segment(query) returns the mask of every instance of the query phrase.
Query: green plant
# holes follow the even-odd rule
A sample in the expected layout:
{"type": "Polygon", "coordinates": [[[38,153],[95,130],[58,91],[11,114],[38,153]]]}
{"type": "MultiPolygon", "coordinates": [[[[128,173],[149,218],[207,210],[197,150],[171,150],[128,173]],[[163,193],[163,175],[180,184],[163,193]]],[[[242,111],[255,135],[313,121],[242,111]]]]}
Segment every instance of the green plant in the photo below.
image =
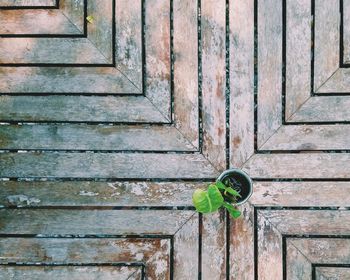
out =
{"type": "Polygon", "coordinates": [[[199,189],[195,190],[192,197],[194,206],[199,213],[211,213],[216,211],[220,208],[223,207],[227,209],[233,218],[238,218],[242,213],[236,208],[235,203],[237,198],[241,197],[239,193],[231,187],[227,187],[225,184],[218,180],[217,182],[209,185],[207,191],[199,189]],[[231,203],[226,202],[230,201],[231,203]]]}

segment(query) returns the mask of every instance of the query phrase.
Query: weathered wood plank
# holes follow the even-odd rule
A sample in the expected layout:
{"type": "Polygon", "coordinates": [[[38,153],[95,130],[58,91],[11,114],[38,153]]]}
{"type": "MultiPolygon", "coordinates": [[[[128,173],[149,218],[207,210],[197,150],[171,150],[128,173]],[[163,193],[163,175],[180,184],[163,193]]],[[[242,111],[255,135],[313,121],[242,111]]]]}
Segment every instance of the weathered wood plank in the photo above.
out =
{"type": "MultiPolygon", "coordinates": [[[[5,93],[14,94],[18,93],[23,94],[64,93],[71,94],[75,93],[80,94],[141,94],[140,90],[133,85],[121,72],[113,67],[2,67],[0,70],[0,85],[1,93],[5,93]]],[[[9,38],[12,39],[24,39],[22,38],[9,38]]],[[[44,48],[43,52],[49,50],[44,48]]]]}
{"type": "Polygon", "coordinates": [[[312,265],[309,261],[307,257],[302,253],[304,252],[297,249],[287,238],[286,245],[286,271],[287,279],[311,279],[312,273],[312,265]]]}
{"type": "Polygon", "coordinates": [[[311,15],[311,1],[305,0],[289,0],[286,4],[286,82],[286,89],[285,96],[286,100],[285,107],[285,118],[287,119],[310,97],[311,89],[311,62],[310,53],[311,31],[312,20],[311,15]]]}
{"type": "Polygon", "coordinates": [[[350,97],[346,96],[322,96],[320,97],[314,96],[305,103],[288,121],[291,122],[337,122],[350,121],[350,112],[348,109],[350,105],[350,97]]]}
{"type": "Polygon", "coordinates": [[[344,94],[349,93],[350,85],[350,69],[348,68],[341,68],[337,70],[336,70],[330,78],[321,86],[320,87],[317,92],[318,93],[322,94],[323,93],[342,93],[344,94]]]}
{"type": "Polygon", "coordinates": [[[56,0],[1,0],[0,3],[0,7],[7,7],[12,6],[16,7],[27,6],[43,6],[43,7],[47,6],[51,7],[56,5],[56,0]]]}
{"type": "Polygon", "coordinates": [[[202,242],[202,279],[213,280],[222,280],[226,279],[226,220],[228,217],[225,211],[221,211],[213,214],[203,215],[202,242]]]}
{"type": "MultiPolygon", "coordinates": [[[[113,182],[83,182],[34,182],[0,181],[0,206],[19,206],[33,207],[38,206],[68,206],[72,205],[79,206],[167,206],[182,206],[189,207],[193,205],[192,200],[193,191],[198,188],[205,189],[209,182],[173,182],[123,182],[119,181],[113,182]]],[[[345,187],[344,191],[350,189],[345,187]]]]}
{"type": "Polygon", "coordinates": [[[335,238],[292,238],[287,240],[306,256],[310,263],[325,264],[350,264],[350,239],[345,239],[339,238],[333,237],[335,238]]]}
{"type": "Polygon", "coordinates": [[[69,178],[137,178],[141,179],[158,178],[216,178],[219,172],[200,154],[180,154],[128,153],[70,153],[48,152],[29,152],[27,153],[4,153],[0,154],[0,177],[29,177],[33,178],[44,177],[69,178]]]}
{"type": "Polygon", "coordinates": [[[39,124],[34,125],[0,125],[0,149],[39,150],[43,149],[54,150],[93,150],[128,151],[194,151],[196,150],[182,135],[177,129],[171,126],[151,126],[147,125],[129,126],[119,126],[64,124],[39,124]]]}
{"type": "Polygon", "coordinates": [[[14,279],[18,280],[35,279],[49,279],[62,280],[66,279],[77,280],[81,279],[92,280],[101,279],[110,280],[115,279],[126,280],[138,271],[141,271],[141,268],[129,266],[59,266],[37,266],[0,266],[0,273],[3,279],[14,279]]]}
{"type": "Polygon", "coordinates": [[[339,178],[349,178],[350,176],[349,172],[350,154],[346,153],[301,153],[299,154],[257,154],[247,161],[243,168],[252,178],[328,178],[332,179],[339,178]]]}
{"type": "MultiPolygon", "coordinates": [[[[78,35],[82,33],[76,26],[69,21],[61,11],[57,10],[46,10],[0,10],[0,35],[35,34],[74,34],[78,35]]],[[[80,16],[83,18],[83,12],[80,16]]]]}
{"type": "Polygon", "coordinates": [[[339,67],[339,47],[340,43],[339,39],[340,33],[340,16],[339,9],[340,1],[336,0],[323,0],[321,1],[315,1],[315,25],[314,70],[314,91],[319,93],[319,88],[330,78],[339,67]]]}
{"type": "Polygon", "coordinates": [[[208,160],[220,170],[225,170],[226,166],[226,112],[225,108],[226,100],[225,101],[226,93],[226,44],[226,19],[225,14],[226,8],[226,4],[225,0],[207,0],[202,2],[201,7],[201,18],[202,24],[201,28],[202,46],[202,112],[203,141],[202,152],[208,159],[208,160]]]}
{"type": "Polygon", "coordinates": [[[343,0],[343,7],[342,5],[343,11],[343,58],[343,63],[350,63],[350,4],[349,0],[343,0]]]}
{"type": "Polygon", "coordinates": [[[198,257],[199,243],[198,241],[199,235],[198,214],[196,213],[189,219],[187,221],[176,233],[174,237],[174,265],[176,268],[174,271],[174,279],[198,279],[198,257]]]}
{"type": "Polygon", "coordinates": [[[347,267],[317,267],[316,270],[316,276],[318,280],[331,280],[329,279],[335,280],[350,279],[350,269],[347,267]]]}
{"type": "Polygon", "coordinates": [[[254,267],[254,211],[253,207],[249,202],[239,207],[242,214],[242,217],[238,219],[231,219],[230,222],[230,279],[235,280],[253,280],[255,276],[254,267]]]}
{"type": "Polygon", "coordinates": [[[169,123],[147,98],[137,96],[137,97],[130,96],[118,97],[107,96],[103,97],[89,96],[0,96],[0,120],[5,121],[21,121],[26,122],[47,121],[58,122],[62,121],[81,122],[111,122],[134,123],[136,122],[147,123],[157,122],[162,123],[169,123]]]}
{"type": "Polygon", "coordinates": [[[233,167],[240,167],[250,156],[254,154],[254,0],[231,0],[229,7],[230,49],[230,165],[233,167]]]}
{"type": "Polygon", "coordinates": [[[145,51],[146,69],[145,94],[164,116],[171,119],[170,106],[171,108],[171,75],[170,32],[170,1],[149,0],[145,2],[145,51]]]}
{"type": "Polygon", "coordinates": [[[298,126],[294,125],[290,125],[286,126],[283,126],[259,149],[264,150],[337,150],[348,150],[350,147],[349,137],[350,133],[350,127],[347,125],[302,125],[298,126]]]}
{"type": "Polygon", "coordinates": [[[115,54],[116,58],[116,67],[123,73],[140,89],[143,87],[142,82],[142,40],[142,21],[140,20],[142,7],[141,6],[142,1],[133,1],[132,6],[128,0],[118,0],[115,8],[116,14],[116,22],[115,26],[116,30],[116,50],[115,54]]]}
{"type": "Polygon", "coordinates": [[[105,59],[107,58],[92,44],[90,40],[83,38],[0,38],[0,64],[53,64],[57,63],[64,64],[109,64],[112,62],[105,59]]]}
{"type": "MultiPolygon", "coordinates": [[[[2,256],[1,263],[15,262],[26,263],[62,263],[87,264],[91,263],[95,264],[95,268],[104,271],[104,264],[108,263],[121,265],[122,263],[139,264],[143,263],[146,268],[145,270],[147,279],[170,279],[170,240],[158,238],[117,238],[48,238],[1,238],[0,245],[2,256]]],[[[121,278],[112,278],[116,280],[121,278]]]]}
{"type": "Polygon", "coordinates": [[[312,207],[316,206],[321,207],[347,207],[349,204],[349,198],[345,194],[350,192],[350,182],[262,182],[254,181],[254,191],[250,199],[250,203],[257,207],[260,206],[273,206],[296,207],[312,207]]]}
{"type": "Polygon", "coordinates": [[[259,147],[281,126],[282,122],[282,49],[282,2],[276,4],[275,0],[258,1],[258,42],[259,46],[258,51],[258,99],[258,129],[257,142],[259,147]]]}
{"type": "Polygon", "coordinates": [[[62,235],[130,235],[134,234],[139,235],[148,235],[152,234],[167,235],[173,235],[193,216],[194,212],[187,210],[177,211],[179,210],[149,210],[145,211],[137,210],[62,210],[16,209],[0,209],[0,218],[1,222],[0,233],[5,234],[62,235]]]}
{"type": "Polygon", "coordinates": [[[75,25],[78,30],[83,33],[84,31],[85,18],[84,17],[84,0],[77,0],[73,1],[69,0],[60,0],[59,4],[59,8],[62,13],[75,25]]]}
{"type": "Polygon", "coordinates": [[[176,126],[193,145],[199,147],[199,129],[198,125],[199,121],[198,112],[198,40],[198,31],[197,27],[198,13],[198,0],[173,0],[174,10],[173,14],[174,36],[173,44],[174,54],[174,118],[176,122],[176,126]],[[189,44],[189,39],[192,42],[189,44]]]}

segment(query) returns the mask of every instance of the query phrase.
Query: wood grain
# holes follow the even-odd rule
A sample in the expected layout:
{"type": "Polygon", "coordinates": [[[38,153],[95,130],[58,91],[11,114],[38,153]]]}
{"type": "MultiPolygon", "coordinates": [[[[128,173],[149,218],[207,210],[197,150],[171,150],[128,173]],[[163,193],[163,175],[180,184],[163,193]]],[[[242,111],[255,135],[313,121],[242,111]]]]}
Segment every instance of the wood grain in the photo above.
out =
{"type": "MultiPolygon", "coordinates": [[[[68,206],[72,205],[79,206],[137,206],[141,207],[156,206],[179,207],[177,206],[192,207],[192,194],[196,188],[205,189],[209,182],[195,182],[191,183],[187,182],[137,182],[133,181],[95,182],[91,181],[71,182],[32,182],[0,181],[0,205],[7,207],[20,206],[31,207],[42,206],[53,207],[68,206]]],[[[208,218],[209,232],[214,231],[213,226],[219,222],[217,220],[208,218]]],[[[345,186],[345,190],[349,190],[345,186]]]]}
{"type": "Polygon", "coordinates": [[[182,135],[177,129],[171,126],[151,126],[147,125],[141,126],[119,126],[64,124],[54,124],[50,125],[44,124],[40,125],[0,125],[0,149],[41,150],[92,150],[135,151],[194,151],[196,150],[182,135]]]}
{"type": "Polygon", "coordinates": [[[349,93],[350,85],[349,78],[350,80],[350,69],[348,68],[340,68],[333,73],[323,85],[319,88],[317,93],[321,93],[319,94],[326,93],[340,93],[344,94],[349,93]]]}
{"type": "MultiPolygon", "coordinates": [[[[0,87],[2,93],[16,94],[35,94],[62,93],[71,94],[75,93],[84,94],[141,94],[140,90],[133,85],[120,71],[112,67],[5,67],[0,68],[0,87]]],[[[22,38],[9,38],[12,39],[24,39],[22,38]]],[[[24,45],[26,41],[32,39],[25,39],[24,45]]],[[[54,49],[58,47],[53,45],[54,49]]],[[[103,55],[99,54],[100,58],[103,55]]]]}
{"type": "Polygon", "coordinates": [[[258,40],[259,44],[258,53],[258,79],[257,83],[258,95],[258,107],[257,112],[258,122],[257,143],[259,148],[282,124],[282,75],[281,77],[282,70],[282,3],[277,4],[272,0],[258,2],[258,40]]]}
{"type": "Polygon", "coordinates": [[[174,56],[174,116],[176,126],[195,147],[199,147],[199,129],[198,125],[199,121],[198,108],[199,108],[198,97],[199,88],[198,87],[198,31],[197,27],[198,15],[198,0],[174,0],[173,4],[174,8],[173,17],[174,38],[173,42],[174,56]],[[191,40],[191,44],[188,44],[189,37],[191,40]]]}
{"type": "Polygon", "coordinates": [[[264,150],[282,150],[286,151],[291,150],[346,150],[350,148],[349,144],[350,127],[347,125],[298,125],[289,125],[287,126],[283,126],[259,149],[264,150]]]}
{"type": "Polygon", "coordinates": [[[319,88],[330,78],[339,67],[339,47],[340,43],[339,39],[340,29],[340,24],[339,1],[335,0],[329,1],[325,0],[315,2],[315,25],[314,70],[314,91],[318,92],[319,88]]]}
{"type": "Polygon", "coordinates": [[[349,279],[350,277],[350,272],[349,268],[345,267],[344,268],[340,267],[317,267],[316,270],[316,277],[319,277],[316,279],[323,280],[330,280],[328,279],[336,280],[349,279]]]}
{"type": "Polygon", "coordinates": [[[16,279],[20,280],[31,279],[52,279],[63,280],[68,278],[72,280],[86,279],[87,280],[103,279],[110,280],[115,279],[126,280],[141,269],[137,267],[127,266],[80,266],[0,266],[0,272],[4,279],[16,279]]]}
{"type": "Polygon", "coordinates": [[[145,2],[145,58],[146,62],[145,75],[146,75],[145,94],[164,116],[171,119],[170,107],[171,105],[171,69],[170,38],[170,1],[149,0],[145,2]]]}
{"type": "Polygon", "coordinates": [[[350,4],[349,0],[343,0],[343,61],[344,59],[343,63],[349,63],[350,61],[350,46],[349,48],[350,42],[350,4]]]}
{"type": "Polygon", "coordinates": [[[254,154],[254,62],[254,1],[250,0],[232,0],[229,5],[230,51],[230,167],[240,167],[250,156],[254,154]]]}
{"type": "Polygon", "coordinates": [[[131,153],[83,153],[35,152],[29,152],[27,153],[4,153],[0,154],[0,177],[24,177],[37,178],[41,177],[62,178],[140,178],[146,179],[153,178],[193,178],[200,179],[215,178],[219,175],[217,170],[207,162],[207,160],[200,154],[180,154],[131,153]],[[159,162],[166,163],[159,167],[159,162]]]}
{"type": "Polygon", "coordinates": [[[314,96],[305,103],[288,121],[291,122],[342,122],[350,121],[350,114],[348,109],[347,109],[350,105],[350,97],[346,96],[314,96]]]}
{"type": "Polygon", "coordinates": [[[43,122],[47,121],[58,122],[107,122],[136,123],[134,122],[149,123],[155,122],[160,123],[169,123],[147,98],[130,96],[119,97],[107,96],[102,97],[90,96],[0,96],[0,117],[1,121],[43,122]]]}
{"type": "Polygon", "coordinates": [[[84,13],[84,0],[77,0],[73,1],[69,0],[60,0],[59,3],[59,9],[69,20],[71,22],[76,26],[76,28],[82,32],[86,31],[84,26],[85,22],[84,13]]]}
{"type": "Polygon", "coordinates": [[[281,154],[257,154],[247,161],[243,168],[252,178],[328,178],[332,179],[341,178],[349,178],[349,165],[350,155],[346,153],[308,153],[292,154],[285,153],[281,154]]]}
{"type": "Polygon", "coordinates": [[[310,49],[312,20],[311,15],[311,1],[305,0],[289,0],[286,4],[286,80],[285,99],[286,97],[285,110],[285,118],[287,119],[310,97],[311,89],[311,68],[310,49]]]}
{"type": "Polygon", "coordinates": [[[311,279],[312,271],[312,265],[309,261],[307,257],[303,253],[303,251],[301,251],[297,248],[288,240],[287,239],[286,246],[286,265],[285,263],[286,269],[287,279],[311,279]]]}
{"type": "MultiPolygon", "coordinates": [[[[65,15],[59,10],[41,10],[0,10],[0,35],[29,34],[73,34],[77,35],[82,34],[81,32],[82,30],[77,28],[71,21],[67,19],[65,15]]],[[[79,15],[83,20],[83,12],[79,15]]]]}
{"type": "Polygon", "coordinates": [[[0,7],[4,7],[13,6],[17,7],[26,6],[44,6],[42,7],[49,6],[53,6],[56,4],[56,0],[1,0],[0,3],[0,7]]]}
{"type": "Polygon", "coordinates": [[[210,162],[222,171],[226,169],[226,112],[225,107],[226,103],[225,99],[226,95],[226,66],[225,37],[226,33],[225,22],[226,21],[225,12],[226,2],[223,0],[208,0],[201,3],[201,18],[202,24],[201,28],[202,48],[202,109],[203,143],[202,152],[210,162]]]}
{"type": "Polygon", "coordinates": [[[65,210],[13,209],[0,209],[0,217],[2,222],[0,230],[1,234],[63,235],[140,235],[173,235],[193,216],[194,212],[187,210],[178,211],[174,210],[162,211],[164,210],[151,210],[147,211],[135,210],[65,210]],[[62,227],[63,223],[66,226],[62,227]]]}

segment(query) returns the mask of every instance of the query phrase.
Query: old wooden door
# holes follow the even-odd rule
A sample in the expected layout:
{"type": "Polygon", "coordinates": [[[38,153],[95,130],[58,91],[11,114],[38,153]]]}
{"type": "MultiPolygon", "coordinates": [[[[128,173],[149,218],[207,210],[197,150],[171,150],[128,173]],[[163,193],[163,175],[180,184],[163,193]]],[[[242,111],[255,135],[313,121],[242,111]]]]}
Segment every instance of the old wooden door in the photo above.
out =
{"type": "Polygon", "coordinates": [[[350,186],[349,127],[350,0],[47,0],[0,0],[0,279],[206,279],[210,280],[237,279],[350,279],[350,186]],[[194,188],[204,188],[228,167],[241,167],[254,179],[254,193],[249,202],[241,207],[243,218],[231,221],[224,212],[202,216],[192,208],[191,197],[194,188]]]}

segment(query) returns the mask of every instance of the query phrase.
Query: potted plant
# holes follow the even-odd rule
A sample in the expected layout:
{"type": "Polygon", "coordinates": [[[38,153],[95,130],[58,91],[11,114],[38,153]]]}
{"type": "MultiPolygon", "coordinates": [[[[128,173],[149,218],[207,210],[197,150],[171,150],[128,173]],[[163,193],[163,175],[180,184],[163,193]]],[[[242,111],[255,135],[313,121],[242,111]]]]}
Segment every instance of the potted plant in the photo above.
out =
{"type": "Polygon", "coordinates": [[[193,203],[197,211],[201,213],[212,213],[223,207],[227,209],[233,218],[238,218],[241,214],[237,207],[237,206],[246,202],[252,194],[252,181],[246,173],[238,169],[228,169],[220,175],[215,183],[209,185],[206,191],[197,188],[193,194],[193,203]]]}

